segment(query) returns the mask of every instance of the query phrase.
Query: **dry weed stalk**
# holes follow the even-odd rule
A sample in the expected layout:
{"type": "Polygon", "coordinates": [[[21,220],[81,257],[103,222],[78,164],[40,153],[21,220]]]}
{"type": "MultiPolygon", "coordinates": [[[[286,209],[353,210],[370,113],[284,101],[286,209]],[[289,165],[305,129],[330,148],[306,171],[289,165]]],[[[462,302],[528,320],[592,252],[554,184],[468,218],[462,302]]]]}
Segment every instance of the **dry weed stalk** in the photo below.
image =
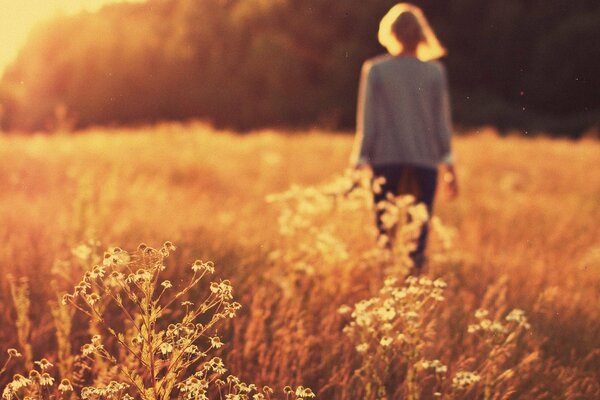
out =
{"type": "MultiPolygon", "coordinates": [[[[220,357],[208,357],[211,350],[220,348],[223,344],[216,332],[216,325],[224,319],[233,318],[241,305],[233,300],[233,289],[227,280],[211,283],[209,293],[202,301],[191,302],[189,298],[190,292],[197,287],[206,275],[214,273],[213,263],[197,260],[192,266],[188,282],[176,290],[170,280],[160,280],[161,273],[166,269],[165,258],[176,248],[168,241],[158,250],[142,245],[132,255],[116,247],[106,254],[103,264],[96,266],[86,274],[73,293],[65,296],[64,301],[71,304],[104,327],[125,354],[110,350],[99,335],[95,335],[90,343],[85,345],[82,350],[84,356],[96,355],[116,366],[120,377],[128,383],[116,383],[103,387],[86,387],[81,391],[82,398],[104,398],[122,393],[124,399],[130,387],[139,398],[146,400],[170,399],[177,396],[186,399],[202,399],[207,397],[212,387],[216,385],[221,398],[224,386],[218,378],[227,371],[220,357]],[[125,324],[120,332],[108,324],[109,314],[120,311],[125,324]],[[182,307],[185,312],[178,323],[167,323],[167,318],[173,307],[182,307]],[[127,367],[126,359],[136,367],[127,367]],[[109,310],[109,305],[117,307],[109,310]]],[[[234,376],[228,376],[227,396],[231,398],[248,398],[253,393],[258,397],[270,395],[268,388],[259,394],[256,385],[247,385],[234,376]]],[[[294,396],[300,398],[309,397],[313,393],[308,389],[301,388],[294,396]]]]}
{"type": "Polygon", "coordinates": [[[8,279],[11,295],[16,313],[17,340],[22,350],[25,364],[29,368],[33,366],[33,360],[32,347],[30,342],[31,332],[31,321],[29,313],[31,304],[29,288],[29,281],[27,278],[23,277],[17,280],[12,275],[8,275],[8,279]]]}
{"type": "MultiPolygon", "coordinates": [[[[246,400],[271,399],[272,390],[268,387],[259,388],[254,384],[246,384],[233,375],[220,379],[228,371],[220,357],[209,357],[210,352],[223,346],[220,336],[216,332],[217,324],[225,319],[233,318],[242,305],[233,300],[232,287],[227,280],[210,283],[208,294],[202,301],[190,302],[191,291],[198,288],[204,277],[215,272],[212,263],[198,260],[193,263],[186,283],[176,289],[170,281],[161,279],[161,273],[166,269],[165,260],[175,248],[169,241],[158,250],[142,245],[132,254],[115,247],[106,252],[103,262],[88,271],[72,293],[64,295],[62,302],[74,306],[110,336],[107,340],[96,334],[82,348],[81,359],[76,362],[77,366],[92,362],[97,358],[107,361],[113,371],[92,371],[98,374],[109,372],[115,378],[108,383],[82,387],[79,394],[82,399],[120,399],[165,400],[174,398],[208,400],[211,394],[219,399],[246,400]],[[180,306],[184,314],[178,322],[169,323],[180,306]]],[[[36,362],[28,377],[17,374],[4,390],[3,400],[20,399],[24,395],[32,399],[63,399],[75,392],[69,380],[64,379],[55,387],[55,380],[48,371],[53,366],[46,358],[36,362]]],[[[284,391],[286,399],[302,399],[315,397],[311,389],[300,386],[294,390],[288,387],[284,391]]]]}

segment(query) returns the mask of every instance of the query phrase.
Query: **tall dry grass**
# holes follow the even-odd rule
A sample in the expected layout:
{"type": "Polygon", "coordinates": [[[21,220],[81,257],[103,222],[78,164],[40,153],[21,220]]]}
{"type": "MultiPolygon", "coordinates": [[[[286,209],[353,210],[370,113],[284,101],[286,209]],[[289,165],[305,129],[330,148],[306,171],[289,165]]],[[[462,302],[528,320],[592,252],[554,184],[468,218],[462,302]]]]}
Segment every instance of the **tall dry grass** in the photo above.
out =
{"type": "MultiPolygon", "coordinates": [[[[222,278],[230,279],[242,308],[237,317],[219,330],[225,345],[216,351],[231,371],[245,381],[278,387],[283,383],[309,386],[323,399],[447,397],[452,398],[594,398],[600,395],[600,327],[596,322],[600,316],[600,176],[596,171],[600,150],[598,142],[496,137],[492,132],[471,133],[455,140],[461,191],[460,199],[450,204],[439,198],[434,211],[442,220],[431,242],[431,283],[441,277],[446,286],[428,306],[407,315],[409,305],[420,304],[416,299],[393,306],[406,311],[379,325],[392,314],[373,313],[374,331],[395,333],[385,337],[351,328],[368,308],[411,286],[403,281],[404,258],[401,248],[390,263],[375,245],[368,193],[347,194],[344,181],[318,187],[345,169],[352,139],[342,134],[264,132],[243,136],[211,130],[199,125],[168,125],[145,129],[117,131],[91,131],[75,136],[0,137],[0,267],[3,278],[0,337],[5,348],[16,348],[26,357],[12,359],[1,378],[3,388],[15,374],[34,368],[33,361],[46,358],[59,367],[55,375],[75,380],[86,375],[76,353],[101,326],[90,325],[83,316],[58,306],[58,294],[69,292],[102,249],[115,245],[132,250],[141,242],[156,244],[171,240],[179,246],[171,256],[165,279],[177,283],[186,272],[180,268],[198,258],[215,260],[222,278]],[[286,192],[292,184],[299,184],[292,196],[266,199],[269,194],[286,192]],[[411,342],[397,338],[413,331],[411,342]]],[[[109,371],[110,365],[91,365],[93,372],[109,371]]],[[[414,283],[422,289],[430,287],[425,281],[414,283]]]]}

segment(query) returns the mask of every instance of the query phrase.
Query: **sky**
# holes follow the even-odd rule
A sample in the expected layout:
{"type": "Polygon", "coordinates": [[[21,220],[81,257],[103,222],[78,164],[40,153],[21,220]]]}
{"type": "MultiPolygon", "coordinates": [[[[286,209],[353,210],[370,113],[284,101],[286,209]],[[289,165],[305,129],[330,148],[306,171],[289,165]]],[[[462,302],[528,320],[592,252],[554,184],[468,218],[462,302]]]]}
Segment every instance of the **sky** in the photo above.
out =
{"type": "Polygon", "coordinates": [[[82,11],[95,11],[104,5],[109,3],[130,2],[142,2],[146,0],[0,0],[0,74],[10,62],[12,62],[25,42],[30,32],[36,23],[63,14],[73,14],[82,11]]]}

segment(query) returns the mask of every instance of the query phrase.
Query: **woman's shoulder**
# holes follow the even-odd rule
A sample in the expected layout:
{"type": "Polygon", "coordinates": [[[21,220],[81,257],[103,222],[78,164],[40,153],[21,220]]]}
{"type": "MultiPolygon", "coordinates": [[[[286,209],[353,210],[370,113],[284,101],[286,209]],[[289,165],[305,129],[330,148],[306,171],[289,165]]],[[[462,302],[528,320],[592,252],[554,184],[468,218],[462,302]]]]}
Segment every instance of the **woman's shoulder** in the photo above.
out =
{"type": "Polygon", "coordinates": [[[375,67],[379,65],[384,64],[388,62],[394,58],[391,55],[387,54],[382,54],[377,56],[376,56],[366,60],[363,64],[363,68],[369,68],[375,67]]]}
{"type": "Polygon", "coordinates": [[[432,60],[425,63],[429,66],[430,66],[431,70],[438,74],[438,75],[443,76],[446,74],[446,69],[442,61],[435,59],[437,60],[432,60]]]}

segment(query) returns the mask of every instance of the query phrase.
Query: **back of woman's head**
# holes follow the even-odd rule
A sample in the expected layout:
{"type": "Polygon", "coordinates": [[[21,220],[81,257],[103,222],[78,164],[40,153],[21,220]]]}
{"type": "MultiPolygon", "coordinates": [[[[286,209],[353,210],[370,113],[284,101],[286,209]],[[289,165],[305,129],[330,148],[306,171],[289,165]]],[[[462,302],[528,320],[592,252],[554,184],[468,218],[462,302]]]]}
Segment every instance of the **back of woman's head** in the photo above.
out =
{"type": "Polygon", "coordinates": [[[418,45],[425,40],[423,30],[415,14],[410,11],[403,11],[391,26],[392,32],[399,42],[401,42],[405,50],[413,52],[417,49],[418,45]]]}
{"type": "Polygon", "coordinates": [[[445,48],[441,45],[421,9],[413,4],[407,3],[398,3],[390,9],[386,15],[381,20],[378,33],[378,40],[388,51],[391,55],[398,55],[406,51],[412,52],[416,53],[417,58],[423,61],[428,61],[437,59],[444,56],[446,52],[445,48]]]}

